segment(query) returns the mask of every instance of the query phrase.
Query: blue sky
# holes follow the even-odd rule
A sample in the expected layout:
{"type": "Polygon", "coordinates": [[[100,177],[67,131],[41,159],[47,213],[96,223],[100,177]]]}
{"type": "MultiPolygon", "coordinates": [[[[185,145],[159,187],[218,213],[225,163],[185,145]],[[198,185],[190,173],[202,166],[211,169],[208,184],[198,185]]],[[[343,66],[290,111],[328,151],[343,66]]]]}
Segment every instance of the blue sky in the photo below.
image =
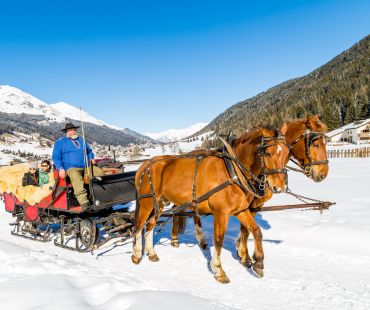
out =
{"type": "Polygon", "coordinates": [[[82,108],[91,114],[109,123],[141,132],[188,127],[196,122],[210,121],[236,102],[250,97],[288,79],[306,74],[326,62],[370,33],[370,1],[191,1],[109,1],[37,1],[0,0],[0,83],[17,87],[49,103],[64,101],[82,108]]]}

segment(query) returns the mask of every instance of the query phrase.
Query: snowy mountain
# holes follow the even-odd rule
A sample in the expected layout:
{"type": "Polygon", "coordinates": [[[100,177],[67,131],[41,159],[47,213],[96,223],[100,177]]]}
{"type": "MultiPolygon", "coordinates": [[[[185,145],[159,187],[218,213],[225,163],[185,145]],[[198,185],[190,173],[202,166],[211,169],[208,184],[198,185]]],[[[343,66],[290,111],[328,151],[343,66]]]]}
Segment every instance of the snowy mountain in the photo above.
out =
{"type": "Polygon", "coordinates": [[[95,141],[101,144],[118,144],[125,145],[131,143],[141,144],[151,140],[151,139],[126,128],[120,128],[106,123],[97,119],[86,112],[65,102],[60,102],[50,105],[33,96],[14,87],[4,85],[0,85],[0,117],[1,121],[0,128],[0,134],[6,132],[11,133],[15,128],[18,131],[26,133],[37,132],[49,139],[56,139],[60,134],[60,130],[65,122],[72,120],[79,122],[81,121],[81,114],[86,128],[90,130],[90,141],[95,141]]]}
{"type": "Polygon", "coordinates": [[[80,122],[82,117],[83,122],[87,122],[101,126],[109,126],[109,125],[103,122],[98,120],[86,112],[65,102],[56,102],[58,103],[50,104],[50,106],[55,112],[56,113],[64,117],[65,118],[76,120],[80,122]]]}
{"type": "Polygon", "coordinates": [[[165,131],[154,133],[149,132],[144,134],[145,135],[151,138],[161,142],[170,142],[180,140],[190,136],[195,133],[199,131],[207,125],[209,123],[197,123],[185,129],[169,129],[165,131]]]}
{"type": "Polygon", "coordinates": [[[65,118],[57,111],[53,110],[49,105],[35,97],[16,88],[6,85],[0,85],[0,112],[7,113],[35,115],[41,115],[46,117],[49,121],[64,122],[65,118]]]}

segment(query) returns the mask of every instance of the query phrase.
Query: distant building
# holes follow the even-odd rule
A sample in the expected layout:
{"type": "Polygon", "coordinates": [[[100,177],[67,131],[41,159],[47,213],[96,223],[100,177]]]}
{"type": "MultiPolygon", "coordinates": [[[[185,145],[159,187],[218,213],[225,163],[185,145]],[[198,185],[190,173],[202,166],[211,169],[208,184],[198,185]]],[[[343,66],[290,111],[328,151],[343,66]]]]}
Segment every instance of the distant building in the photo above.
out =
{"type": "Polygon", "coordinates": [[[342,127],[334,130],[328,133],[327,134],[331,142],[348,142],[356,144],[366,144],[370,143],[370,119],[362,120],[353,122],[342,127]]]}

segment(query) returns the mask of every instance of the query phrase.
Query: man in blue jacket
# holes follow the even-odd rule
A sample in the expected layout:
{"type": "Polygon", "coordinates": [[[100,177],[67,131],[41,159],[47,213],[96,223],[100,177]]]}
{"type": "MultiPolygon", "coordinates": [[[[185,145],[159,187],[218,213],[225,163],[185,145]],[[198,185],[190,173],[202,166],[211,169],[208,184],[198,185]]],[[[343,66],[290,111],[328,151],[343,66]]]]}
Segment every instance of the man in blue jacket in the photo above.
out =
{"type": "MultiPolygon", "coordinates": [[[[68,122],[63,130],[66,135],[55,142],[52,155],[52,159],[61,178],[65,178],[68,175],[74,190],[74,193],[78,201],[83,208],[87,207],[90,203],[87,196],[87,192],[84,186],[83,177],[85,173],[85,168],[95,164],[94,155],[92,150],[88,144],[84,145],[84,141],[82,137],[78,136],[76,129],[80,127],[68,122]],[[84,155],[85,148],[88,162],[88,165],[85,164],[85,153],[84,155]]],[[[94,176],[99,176],[103,174],[100,168],[93,166],[93,172],[94,176]]]]}

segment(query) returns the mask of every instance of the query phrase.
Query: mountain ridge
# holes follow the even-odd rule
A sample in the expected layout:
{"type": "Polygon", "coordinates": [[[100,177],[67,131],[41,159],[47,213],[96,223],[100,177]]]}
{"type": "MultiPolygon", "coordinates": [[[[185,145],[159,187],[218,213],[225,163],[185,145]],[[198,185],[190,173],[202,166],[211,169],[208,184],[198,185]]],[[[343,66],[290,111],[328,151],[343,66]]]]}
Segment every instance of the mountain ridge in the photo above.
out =
{"type": "Polygon", "coordinates": [[[55,140],[62,135],[61,129],[64,127],[64,123],[69,121],[80,122],[82,117],[87,134],[86,140],[90,142],[96,142],[103,145],[111,144],[114,145],[126,145],[131,143],[138,144],[153,142],[151,138],[145,136],[126,128],[120,128],[116,126],[110,125],[92,116],[88,113],[77,108],[70,104],[63,102],[55,103],[50,105],[35,97],[17,88],[7,85],[0,85],[0,118],[2,121],[0,125],[0,134],[5,132],[20,131],[27,133],[38,132],[46,138],[55,140]]]}
{"type": "Polygon", "coordinates": [[[274,86],[255,96],[239,102],[233,105],[220,114],[198,133],[212,130],[218,133],[224,134],[232,131],[236,134],[255,126],[262,125],[278,126],[284,121],[303,117],[307,114],[319,114],[330,130],[334,129],[356,120],[370,117],[370,90],[369,86],[370,76],[370,34],[323,65],[304,76],[291,79],[274,86]]]}

